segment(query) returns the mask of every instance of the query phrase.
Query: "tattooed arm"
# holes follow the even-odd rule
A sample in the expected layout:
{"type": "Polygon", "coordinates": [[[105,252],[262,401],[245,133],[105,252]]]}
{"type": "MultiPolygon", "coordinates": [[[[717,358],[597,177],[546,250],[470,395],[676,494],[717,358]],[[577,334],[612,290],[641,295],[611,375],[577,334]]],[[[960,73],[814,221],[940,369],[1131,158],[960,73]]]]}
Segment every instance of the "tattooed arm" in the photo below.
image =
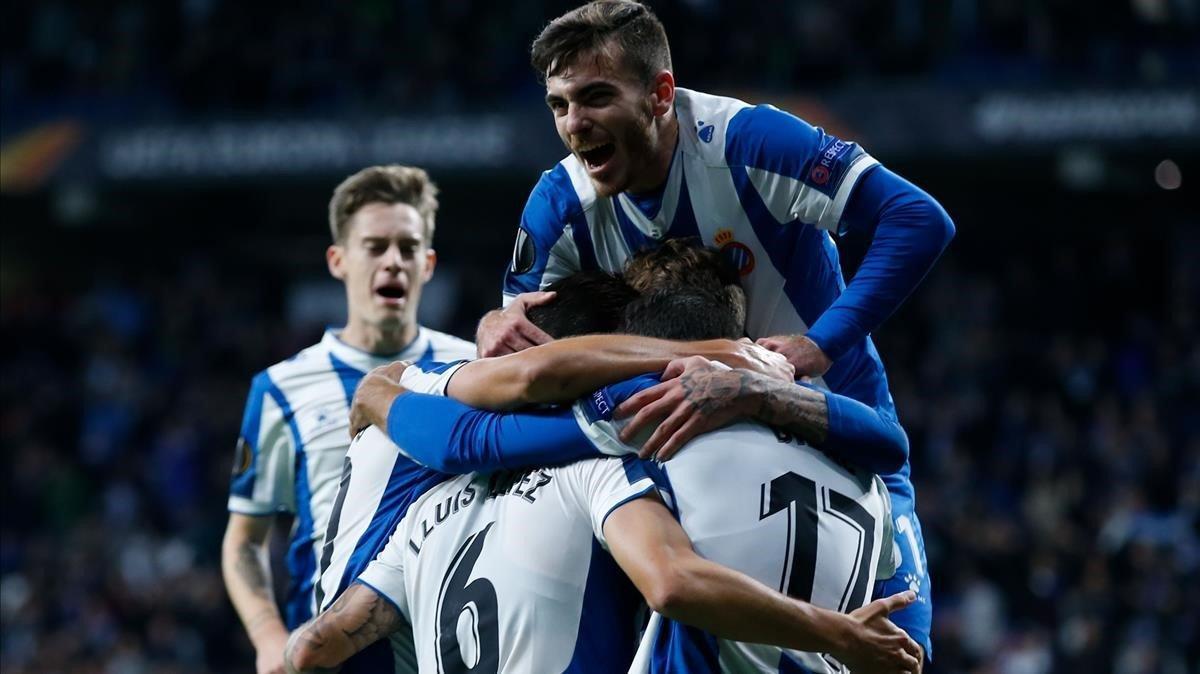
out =
{"type": "Polygon", "coordinates": [[[222,571],[229,596],[256,651],[256,673],[261,674],[280,674],[284,671],[283,654],[288,635],[273,596],[268,554],[268,537],[274,520],[273,516],[252,516],[231,512],[222,544],[222,571]]]}
{"type": "Polygon", "coordinates": [[[700,358],[675,360],[663,374],[663,383],[632,396],[617,409],[618,417],[633,417],[622,432],[622,439],[628,443],[646,426],[658,422],[658,426],[640,450],[644,459],[654,455],[661,460],[669,459],[685,443],[698,434],[719,428],[739,418],[752,418],[873,472],[890,473],[899,469],[907,459],[908,445],[906,436],[896,421],[863,404],[843,396],[766,378],[744,370],[731,370],[700,358]]]}
{"type": "Polygon", "coordinates": [[[376,641],[387,636],[403,624],[402,617],[392,604],[369,587],[360,583],[353,583],[330,608],[296,630],[288,641],[286,651],[286,667],[289,674],[306,673],[322,674],[335,671],[349,658],[376,641]]]}

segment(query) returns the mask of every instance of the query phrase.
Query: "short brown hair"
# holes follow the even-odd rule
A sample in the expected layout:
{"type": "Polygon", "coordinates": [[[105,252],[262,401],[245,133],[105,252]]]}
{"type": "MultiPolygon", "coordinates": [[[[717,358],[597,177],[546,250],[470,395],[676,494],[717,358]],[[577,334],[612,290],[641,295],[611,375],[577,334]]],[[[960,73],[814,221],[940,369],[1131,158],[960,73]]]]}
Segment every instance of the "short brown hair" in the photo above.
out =
{"type": "Polygon", "coordinates": [[[664,26],[648,7],[632,0],[594,0],[551,21],[534,41],[531,50],[531,64],[542,80],[561,72],[583,55],[621,59],[621,65],[630,70],[644,82],[649,83],[658,71],[672,69],[669,46],[664,26]],[[608,51],[615,48],[615,53],[608,51]]]}
{"type": "Polygon", "coordinates": [[[348,177],[335,188],[329,207],[329,224],[334,243],[344,243],[348,234],[348,223],[361,208],[372,203],[392,204],[401,203],[413,206],[423,219],[426,245],[432,245],[438,203],[437,198],[438,189],[424,169],[398,165],[368,167],[348,177]]]}

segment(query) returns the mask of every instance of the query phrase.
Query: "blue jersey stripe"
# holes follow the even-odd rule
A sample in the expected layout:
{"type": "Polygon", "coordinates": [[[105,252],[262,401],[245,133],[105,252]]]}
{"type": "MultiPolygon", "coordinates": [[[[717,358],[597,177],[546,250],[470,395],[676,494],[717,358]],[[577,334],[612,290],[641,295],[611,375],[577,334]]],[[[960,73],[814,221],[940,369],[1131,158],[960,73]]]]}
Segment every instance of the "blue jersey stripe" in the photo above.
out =
{"type": "Polygon", "coordinates": [[[414,502],[425,492],[453,476],[429,470],[398,454],[376,511],[362,536],[358,540],[340,580],[335,596],[339,596],[367,567],[383,548],[394,529],[414,502]]]}
{"type": "Polygon", "coordinates": [[[294,629],[311,617],[311,607],[316,558],[312,543],[313,525],[304,444],[291,406],[282,390],[272,382],[267,391],[279,408],[291,431],[295,448],[296,502],[296,520],[295,531],[286,557],[290,580],[286,600],[285,623],[289,629],[294,629]]]}
{"type": "Polygon", "coordinates": [[[365,373],[359,370],[339,359],[331,351],[329,358],[334,371],[340,379],[345,393],[347,403],[348,407],[352,402],[354,393],[358,385],[365,373]]]}
{"type": "Polygon", "coordinates": [[[610,555],[602,548],[597,540],[593,537],[590,561],[573,657],[563,674],[602,674],[625,671],[634,657],[638,644],[638,627],[637,618],[641,604],[641,596],[610,555]]]}
{"type": "Polygon", "coordinates": [[[250,452],[250,457],[238,456],[236,460],[247,462],[247,469],[239,473],[235,472],[231,480],[230,493],[248,499],[253,498],[253,490],[257,475],[258,444],[261,427],[263,400],[268,391],[273,385],[266,371],[255,376],[252,381],[246,408],[244,412],[240,440],[246,444],[240,451],[250,452]]]}
{"type": "Polygon", "coordinates": [[[636,253],[640,251],[657,245],[657,241],[649,237],[638,228],[629,217],[619,199],[613,199],[612,203],[621,234],[626,244],[632,252],[636,253]]]}
{"type": "Polygon", "coordinates": [[[701,630],[663,618],[655,644],[650,664],[651,674],[672,674],[680,672],[695,674],[710,672],[714,674],[721,671],[719,663],[719,645],[716,638],[701,630]]]}
{"type": "Polygon", "coordinates": [[[673,220],[669,228],[670,238],[690,238],[699,236],[699,229],[689,192],[686,172],[681,164],[681,182],[677,205],[673,220]]]}

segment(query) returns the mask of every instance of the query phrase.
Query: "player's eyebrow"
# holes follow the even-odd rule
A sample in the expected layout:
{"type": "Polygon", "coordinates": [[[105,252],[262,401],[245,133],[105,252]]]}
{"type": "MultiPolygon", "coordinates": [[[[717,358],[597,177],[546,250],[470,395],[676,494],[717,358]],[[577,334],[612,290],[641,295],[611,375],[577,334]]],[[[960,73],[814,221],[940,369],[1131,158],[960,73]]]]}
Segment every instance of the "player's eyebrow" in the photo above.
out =
{"type": "MultiPolygon", "coordinates": [[[[607,93],[616,89],[615,85],[609,82],[601,80],[588,83],[570,92],[570,98],[579,99],[583,99],[597,92],[603,92],[607,93]]],[[[565,101],[566,97],[556,94],[547,93],[546,98],[547,105],[565,101]]]]}

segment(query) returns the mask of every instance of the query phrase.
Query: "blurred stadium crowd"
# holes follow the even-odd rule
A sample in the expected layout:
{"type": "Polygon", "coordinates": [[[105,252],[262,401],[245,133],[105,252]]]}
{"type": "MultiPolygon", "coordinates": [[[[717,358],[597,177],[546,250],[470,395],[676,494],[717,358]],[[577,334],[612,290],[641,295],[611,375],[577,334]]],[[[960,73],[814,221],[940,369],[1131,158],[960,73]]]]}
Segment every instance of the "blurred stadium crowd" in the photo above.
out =
{"type": "MultiPolygon", "coordinates": [[[[540,96],[523,49],[546,20],[578,4],[571,0],[529,0],[518,2],[391,0],[236,3],[225,0],[187,0],[171,3],[128,0],[114,5],[52,1],[8,5],[0,50],[4,57],[2,98],[58,106],[89,100],[96,113],[157,115],[182,113],[278,110],[299,113],[388,110],[473,109],[540,96]]],[[[870,0],[743,3],[730,0],[677,0],[652,3],[670,32],[676,72],[688,86],[703,90],[717,84],[778,91],[834,85],[927,82],[960,87],[1045,85],[1060,82],[1152,85],[1200,77],[1194,35],[1200,24],[1200,4],[1193,0],[1130,0],[1105,4],[1102,12],[1089,2],[1012,0],[870,0]]]]}
{"type": "MultiPolygon", "coordinates": [[[[887,324],[879,337],[901,414],[912,439],[915,482],[934,576],[936,672],[1182,672],[1197,661],[1200,486],[1200,340],[1194,296],[1196,270],[1179,257],[1165,270],[1154,256],[1140,255],[1116,236],[1090,250],[1047,252],[1030,243],[996,259],[952,251],[909,305],[887,324]],[[1108,307],[1100,324],[1093,309],[1108,307]]],[[[0,424],[5,457],[0,603],[4,672],[87,671],[111,673],[245,671],[254,657],[224,594],[217,564],[228,472],[249,374],[317,339],[321,328],[287,330],[279,306],[251,272],[195,261],[168,277],[143,280],[117,271],[87,288],[60,281],[41,287],[10,278],[4,283],[3,414],[0,424]]],[[[470,337],[471,321],[445,327],[470,337]]]]}

